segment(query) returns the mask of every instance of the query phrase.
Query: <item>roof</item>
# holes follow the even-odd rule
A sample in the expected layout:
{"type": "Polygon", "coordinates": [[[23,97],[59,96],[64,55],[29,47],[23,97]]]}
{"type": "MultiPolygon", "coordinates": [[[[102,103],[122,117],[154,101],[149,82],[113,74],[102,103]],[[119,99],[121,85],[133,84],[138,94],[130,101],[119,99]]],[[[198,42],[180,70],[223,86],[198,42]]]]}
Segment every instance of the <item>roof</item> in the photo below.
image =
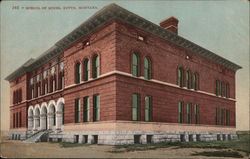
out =
{"type": "Polygon", "coordinates": [[[8,76],[5,79],[10,81],[25,72],[31,71],[36,68],[37,68],[58,55],[63,53],[64,48],[65,49],[73,43],[82,38],[88,35],[97,29],[103,26],[109,22],[114,19],[118,19],[124,22],[128,23],[145,31],[153,34],[159,37],[175,44],[189,50],[202,56],[208,59],[224,66],[235,71],[242,67],[206,49],[201,47],[194,43],[159,26],[131,12],[113,3],[104,7],[84,22],[82,24],[60,40],[53,46],[36,59],[34,59],[27,64],[20,67],[8,76]]]}

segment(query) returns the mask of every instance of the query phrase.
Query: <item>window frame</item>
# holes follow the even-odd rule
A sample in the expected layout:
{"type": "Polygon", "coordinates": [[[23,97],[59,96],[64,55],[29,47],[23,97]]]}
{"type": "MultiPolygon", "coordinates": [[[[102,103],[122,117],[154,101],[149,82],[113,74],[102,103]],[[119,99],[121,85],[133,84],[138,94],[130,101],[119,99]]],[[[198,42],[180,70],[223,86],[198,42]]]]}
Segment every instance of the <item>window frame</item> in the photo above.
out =
{"type": "Polygon", "coordinates": [[[144,78],[148,80],[150,80],[152,77],[152,65],[151,58],[147,56],[145,57],[144,58],[144,78]]]}
{"type": "Polygon", "coordinates": [[[80,62],[76,62],[75,67],[75,84],[79,84],[81,81],[81,63],[80,62]]]}
{"type": "Polygon", "coordinates": [[[90,103],[89,96],[85,96],[84,98],[83,96],[83,122],[89,122],[90,120],[90,115],[89,117],[90,113],[90,103]]]}
{"type": "Polygon", "coordinates": [[[98,78],[100,75],[100,58],[98,54],[95,54],[92,59],[93,63],[92,64],[92,78],[98,78]]]}
{"type": "Polygon", "coordinates": [[[76,98],[75,101],[75,123],[80,123],[80,98],[76,98]]]}
{"type": "Polygon", "coordinates": [[[94,122],[99,121],[100,121],[100,117],[101,119],[100,114],[100,95],[99,94],[95,94],[94,96],[93,94],[93,120],[94,122]]]}
{"type": "Polygon", "coordinates": [[[184,112],[183,114],[184,108],[184,102],[183,101],[179,101],[178,104],[178,123],[184,123],[184,112]]]}
{"type": "Polygon", "coordinates": [[[132,76],[137,77],[141,76],[140,75],[140,61],[139,54],[135,52],[133,54],[132,52],[131,59],[131,72],[132,76]],[[133,62],[137,61],[136,62],[136,63],[133,62]],[[137,59],[134,59],[135,58],[137,59]]]}
{"type": "Polygon", "coordinates": [[[140,103],[141,105],[140,100],[140,94],[136,93],[133,93],[132,96],[132,121],[139,121],[140,119],[140,103]],[[134,100],[136,96],[136,101],[134,101],[134,100]],[[134,116],[135,115],[137,116],[134,116]]]}
{"type": "Polygon", "coordinates": [[[152,121],[152,105],[153,101],[152,100],[152,96],[145,96],[145,121],[149,121],[147,122],[152,121]],[[148,97],[148,101],[147,103],[147,99],[148,97]]]}

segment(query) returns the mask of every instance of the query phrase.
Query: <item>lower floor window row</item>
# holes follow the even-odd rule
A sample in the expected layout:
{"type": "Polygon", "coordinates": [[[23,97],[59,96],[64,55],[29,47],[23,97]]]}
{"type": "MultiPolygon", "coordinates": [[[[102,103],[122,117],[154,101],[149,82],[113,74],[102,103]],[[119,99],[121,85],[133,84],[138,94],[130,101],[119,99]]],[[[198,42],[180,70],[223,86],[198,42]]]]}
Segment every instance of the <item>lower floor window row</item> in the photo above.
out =
{"type": "Polygon", "coordinates": [[[17,128],[21,127],[22,119],[21,115],[22,116],[21,112],[15,112],[17,113],[13,113],[13,128],[17,128]]]}
{"type": "Polygon", "coordinates": [[[186,104],[186,112],[185,114],[184,107],[184,103],[183,101],[179,101],[178,104],[178,123],[183,123],[194,124],[198,124],[200,123],[199,118],[199,106],[198,104],[194,104],[190,103],[190,102],[186,104]]]}
{"type": "MultiPolygon", "coordinates": [[[[141,119],[140,110],[141,103],[140,94],[136,93],[135,93],[133,94],[132,95],[132,120],[137,121],[141,119]]],[[[152,96],[145,96],[144,101],[145,99],[144,114],[145,112],[144,116],[146,118],[143,120],[148,121],[152,121],[152,96]]]]}
{"type": "MultiPolygon", "coordinates": [[[[94,95],[93,96],[93,121],[99,121],[100,119],[100,95],[98,94],[94,95]]],[[[83,122],[89,122],[90,120],[90,101],[89,96],[85,96],[84,98],[83,96],[83,122]]],[[[80,98],[76,98],[78,99],[75,99],[75,123],[77,123],[81,122],[81,102],[80,98]]]]}
{"type": "Polygon", "coordinates": [[[225,125],[229,126],[230,124],[230,110],[228,109],[221,108],[217,107],[215,111],[215,124],[218,125],[225,125]]]}

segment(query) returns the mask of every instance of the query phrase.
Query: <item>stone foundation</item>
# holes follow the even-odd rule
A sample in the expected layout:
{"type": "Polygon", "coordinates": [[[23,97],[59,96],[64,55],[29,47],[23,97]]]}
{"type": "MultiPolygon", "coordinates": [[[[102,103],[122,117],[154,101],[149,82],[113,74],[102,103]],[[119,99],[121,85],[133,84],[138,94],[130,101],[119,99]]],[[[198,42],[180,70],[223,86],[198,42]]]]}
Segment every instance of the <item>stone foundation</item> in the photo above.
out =
{"type": "Polygon", "coordinates": [[[232,140],[237,139],[236,133],[228,132],[197,132],[175,131],[142,131],[138,130],[134,131],[128,130],[116,130],[114,131],[71,131],[63,132],[58,134],[54,133],[49,134],[50,141],[58,141],[74,143],[80,143],[91,144],[98,143],[96,144],[115,145],[124,145],[137,144],[135,143],[142,144],[152,143],[173,142],[186,142],[207,141],[228,140],[232,140]]]}
{"type": "MultiPolygon", "coordinates": [[[[107,121],[103,122],[93,122],[73,124],[65,124],[61,130],[52,130],[49,132],[47,141],[56,142],[66,142],[75,143],[94,144],[117,145],[142,144],[152,143],[173,142],[188,142],[205,141],[228,140],[232,140],[237,139],[236,131],[234,127],[216,126],[200,125],[184,124],[170,123],[148,122],[143,122],[139,121],[135,122],[131,121],[107,121]]],[[[25,139],[29,134],[24,131],[14,131],[14,128],[10,134],[10,139],[25,139]]]]}

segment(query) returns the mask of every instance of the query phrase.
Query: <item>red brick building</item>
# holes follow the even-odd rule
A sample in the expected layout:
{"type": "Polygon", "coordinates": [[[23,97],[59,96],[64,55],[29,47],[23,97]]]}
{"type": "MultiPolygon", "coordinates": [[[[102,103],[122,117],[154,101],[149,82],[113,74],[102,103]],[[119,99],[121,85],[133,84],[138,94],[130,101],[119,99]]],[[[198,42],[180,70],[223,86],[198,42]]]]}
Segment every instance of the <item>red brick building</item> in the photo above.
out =
{"type": "Polygon", "coordinates": [[[241,67],[183,38],[178,35],[178,20],[172,17],[162,21],[159,26],[114,4],[111,4],[103,8],[37,58],[29,60],[6,78],[10,83],[11,104],[10,109],[10,138],[15,139],[25,139],[29,141],[52,140],[69,142],[111,144],[131,144],[135,143],[210,140],[218,140],[235,138],[235,73],[241,67]]]}

